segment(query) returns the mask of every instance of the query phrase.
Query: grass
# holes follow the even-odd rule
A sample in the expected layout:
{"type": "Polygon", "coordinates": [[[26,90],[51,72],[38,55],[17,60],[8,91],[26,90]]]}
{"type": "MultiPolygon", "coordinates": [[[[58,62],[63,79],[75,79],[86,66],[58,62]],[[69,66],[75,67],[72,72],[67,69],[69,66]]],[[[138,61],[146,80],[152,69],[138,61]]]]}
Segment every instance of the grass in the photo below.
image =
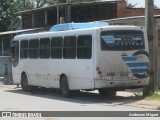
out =
{"type": "Polygon", "coordinates": [[[150,92],[148,96],[145,97],[146,100],[160,100],[160,91],[156,91],[153,93],[154,92],[150,92]]]}
{"type": "Polygon", "coordinates": [[[150,94],[144,97],[143,94],[143,92],[136,93],[134,97],[133,95],[132,98],[139,99],[152,100],[160,100],[160,90],[158,91],[148,93],[150,94]]]}

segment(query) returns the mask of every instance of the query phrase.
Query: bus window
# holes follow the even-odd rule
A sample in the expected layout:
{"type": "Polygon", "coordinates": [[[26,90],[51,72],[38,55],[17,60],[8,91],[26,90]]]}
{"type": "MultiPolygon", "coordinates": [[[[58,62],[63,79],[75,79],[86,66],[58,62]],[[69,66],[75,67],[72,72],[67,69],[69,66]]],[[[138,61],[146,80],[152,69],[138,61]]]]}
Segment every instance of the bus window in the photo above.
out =
{"type": "Polygon", "coordinates": [[[145,49],[144,40],[144,36],[142,31],[130,30],[116,30],[112,31],[102,31],[101,34],[101,49],[105,51],[105,50],[114,51],[119,51],[119,50],[121,51],[132,50],[145,49]]]}
{"type": "Polygon", "coordinates": [[[33,39],[29,41],[29,58],[38,58],[39,52],[39,40],[37,39],[33,39]]]}
{"type": "Polygon", "coordinates": [[[92,36],[90,35],[86,35],[82,36],[78,36],[77,43],[77,58],[80,59],[90,59],[91,58],[92,48],[92,36]]]}
{"type": "Polygon", "coordinates": [[[40,40],[40,50],[39,57],[42,58],[49,58],[50,56],[50,39],[48,38],[43,38],[41,39],[40,40]]]}
{"type": "Polygon", "coordinates": [[[61,37],[54,37],[56,38],[52,38],[51,41],[51,58],[57,59],[60,58],[58,59],[62,58],[62,46],[63,38],[61,37]]]}
{"type": "Polygon", "coordinates": [[[64,41],[63,54],[63,58],[66,59],[75,59],[76,57],[76,37],[74,36],[66,36],[68,37],[64,37],[64,41]]]}
{"type": "Polygon", "coordinates": [[[24,40],[20,42],[20,58],[28,58],[28,40],[24,40]]]}

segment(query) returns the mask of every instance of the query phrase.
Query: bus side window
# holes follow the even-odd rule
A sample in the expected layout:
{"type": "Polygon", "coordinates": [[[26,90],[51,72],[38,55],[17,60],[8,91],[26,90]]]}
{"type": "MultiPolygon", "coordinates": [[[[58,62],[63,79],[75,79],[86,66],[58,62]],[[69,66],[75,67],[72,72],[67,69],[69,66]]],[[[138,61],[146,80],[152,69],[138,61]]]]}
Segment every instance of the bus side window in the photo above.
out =
{"type": "Polygon", "coordinates": [[[51,41],[51,58],[55,59],[59,59],[62,58],[62,48],[63,38],[61,37],[54,37],[56,38],[52,38],[51,41]]]}
{"type": "Polygon", "coordinates": [[[90,35],[84,35],[82,36],[78,36],[77,41],[77,58],[80,59],[91,59],[92,53],[92,36],[90,35]]]}
{"type": "Polygon", "coordinates": [[[41,39],[40,40],[40,50],[39,57],[42,58],[50,58],[50,38],[43,38],[41,39]]]}
{"type": "Polygon", "coordinates": [[[38,58],[39,52],[39,39],[33,39],[29,41],[29,58],[34,58],[32,59],[38,58]]]}
{"type": "Polygon", "coordinates": [[[64,41],[63,52],[63,58],[66,59],[75,59],[76,57],[76,37],[74,36],[66,36],[68,37],[64,37],[64,41]]]}
{"type": "Polygon", "coordinates": [[[28,40],[24,40],[20,42],[20,58],[28,58],[28,40]]]}

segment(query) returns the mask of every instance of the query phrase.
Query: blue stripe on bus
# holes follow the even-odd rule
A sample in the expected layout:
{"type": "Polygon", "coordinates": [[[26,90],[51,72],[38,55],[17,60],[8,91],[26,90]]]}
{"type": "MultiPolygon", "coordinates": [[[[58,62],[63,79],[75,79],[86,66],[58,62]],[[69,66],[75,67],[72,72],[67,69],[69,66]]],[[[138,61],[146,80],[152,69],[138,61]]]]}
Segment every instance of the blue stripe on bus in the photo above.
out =
{"type": "Polygon", "coordinates": [[[130,67],[142,67],[147,66],[145,67],[149,66],[149,62],[139,62],[137,63],[128,63],[126,64],[130,67]]]}
{"type": "Polygon", "coordinates": [[[135,56],[122,56],[122,59],[125,61],[137,61],[137,57],[135,56]]]}
{"type": "Polygon", "coordinates": [[[143,73],[147,71],[147,69],[131,69],[131,71],[135,74],[139,73],[143,73]]]}

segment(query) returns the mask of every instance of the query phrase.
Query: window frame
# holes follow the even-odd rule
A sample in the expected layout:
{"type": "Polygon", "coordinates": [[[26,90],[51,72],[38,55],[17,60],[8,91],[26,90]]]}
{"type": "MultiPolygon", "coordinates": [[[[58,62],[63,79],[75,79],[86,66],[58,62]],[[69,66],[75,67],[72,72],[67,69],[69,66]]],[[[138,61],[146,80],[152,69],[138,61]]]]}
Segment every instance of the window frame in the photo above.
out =
{"type": "Polygon", "coordinates": [[[77,59],[91,59],[92,57],[92,45],[93,39],[91,34],[87,34],[89,35],[79,35],[77,38],[77,59]],[[79,39],[81,38],[79,37],[87,37],[86,36],[91,38],[87,40],[89,41],[90,39],[90,44],[89,45],[85,45],[85,43],[84,43],[86,39],[85,39],[83,43],[82,42],[80,46],[79,40],[80,41],[83,41],[79,39]],[[86,49],[89,48],[89,51],[84,50],[86,49]],[[88,57],[87,55],[86,55],[88,51],[89,53],[88,57]],[[82,52],[85,53],[86,53],[86,54],[82,54],[82,52]],[[81,51],[82,49],[84,51],[81,51]],[[81,50],[79,50],[80,48],[81,50]]]}
{"type": "Polygon", "coordinates": [[[76,59],[77,55],[77,50],[76,52],[77,44],[77,37],[75,36],[64,36],[63,45],[63,59],[76,59]],[[68,40],[73,40],[74,41],[74,45],[72,45],[73,43],[71,41],[67,43],[66,41],[70,41],[68,40]],[[72,38],[76,38],[74,40],[72,39],[68,39],[69,37],[72,38]],[[70,53],[72,54],[67,54],[70,53]]]}
{"type": "Polygon", "coordinates": [[[51,56],[50,52],[51,54],[51,42],[50,38],[46,38],[48,37],[44,38],[40,38],[39,43],[39,58],[42,59],[49,59],[51,56]],[[50,44],[43,44],[48,40],[48,43],[50,44]],[[42,44],[41,45],[42,40],[44,43],[42,44]],[[43,45],[43,46],[42,47],[42,45],[43,45]],[[46,53],[47,53],[47,54],[46,55],[46,53]]]}
{"type": "MultiPolygon", "coordinates": [[[[29,40],[29,57],[30,59],[38,59],[39,58],[39,39],[37,39],[35,38],[35,39],[31,39],[29,40]],[[33,47],[33,43],[32,43],[32,48],[31,48],[31,45],[30,45],[31,43],[30,42],[32,42],[32,41],[38,41],[37,43],[38,43],[37,45],[37,47],[33,47]],[[31,55],[30,53],[32,53],[31,55]],[[33,52],[33,51],[35,51],[33,52]],[[33,54],[35,54],[33,55],[33,54]],[[32,51],[32,52],[31,52],[32,51]],[[32,55],[32,56],[31,56],[32,55]]],[[[34,43],[35,44],[35,43],[34,43]]]]}
{"type": "Polygon", "coordinates": [[[28,40],[21,40],[20,43],[20,58],[23,59],[28,59],[29,55],[29,44],[28,40]],[[25,43],[26,42],[28,43],[25,43]],[[24,48],[24,46],[25,46],[25,47],[24,48]]]}
{"type": "Polygon", "coordinates": [[[63,37],[52,37],[51,40],[50,44],[51,46],[51,50],[50,48],[51,52],[50,51],[51,54],[51,58],[54,59],[62,59],[63,53],[63,37]],[[56,46],[54,43],[56,41],[59,41],[57,42],[59,45],[56,46]],[[54,56],[54,50],[55,50],[57,54],[54,56]],[[58,42],[59,42],[61,43],[59,44],[58,42]],[[52,42],[53,43],[53,47],[52,44],[52,42]],[[55,46],[54,47],[54,45],[55,45],[55,46]],[[52,52],[53,52],[53,53],[52,54],[52,52]],[[59,53],[61,54],[58,54],[59,53]],[[53,42],[53,41],[54,41],[54,42],[53,42]]]}

